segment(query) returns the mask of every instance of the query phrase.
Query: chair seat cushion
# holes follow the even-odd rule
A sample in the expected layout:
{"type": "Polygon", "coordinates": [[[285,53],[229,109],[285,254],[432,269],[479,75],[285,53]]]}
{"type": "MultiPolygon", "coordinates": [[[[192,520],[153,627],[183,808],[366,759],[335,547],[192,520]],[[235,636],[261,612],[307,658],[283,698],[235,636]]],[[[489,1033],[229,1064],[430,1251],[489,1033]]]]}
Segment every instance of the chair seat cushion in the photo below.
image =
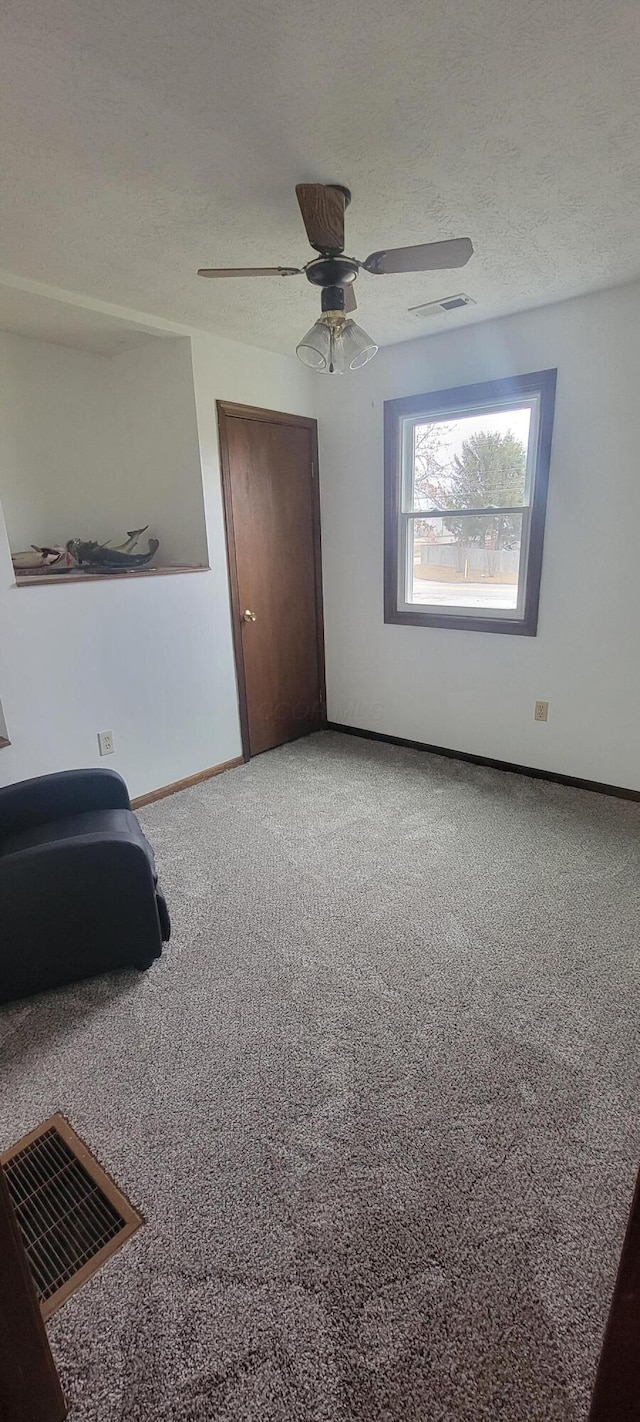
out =
{"type": "Polygon", "coordinates": [[[125,809],[106,809],[87,812],[47,822],[3,837],[0,841],[0,857],[71,838],[103,836],[110,839],[123,839],[136,842],[143,848],[151,867],[155,879],[157,879],[153,852],[141,829],[135,814],[125,809]]]}

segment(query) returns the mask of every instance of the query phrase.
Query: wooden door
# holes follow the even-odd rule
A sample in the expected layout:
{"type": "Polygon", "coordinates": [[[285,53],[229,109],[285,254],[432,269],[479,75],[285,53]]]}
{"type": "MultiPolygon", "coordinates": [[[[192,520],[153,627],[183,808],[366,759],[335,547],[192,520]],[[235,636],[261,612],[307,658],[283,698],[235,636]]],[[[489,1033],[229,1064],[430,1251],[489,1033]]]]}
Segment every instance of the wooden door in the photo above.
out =
{"type": "Polygon", "coordinates": [[[324,667],[316,426],[314,420],[218,402],[222,470],[243,747],[245,759],[318,729],[324,717],[324,667]]]}
{"type": "Polygon", "coordinates": [[[12,1206],[3,1170],[0,1165],[0,1417],[8,1422],[61,1422],[67,1411],[50,1350],[26,1255],[12,1206]]]}

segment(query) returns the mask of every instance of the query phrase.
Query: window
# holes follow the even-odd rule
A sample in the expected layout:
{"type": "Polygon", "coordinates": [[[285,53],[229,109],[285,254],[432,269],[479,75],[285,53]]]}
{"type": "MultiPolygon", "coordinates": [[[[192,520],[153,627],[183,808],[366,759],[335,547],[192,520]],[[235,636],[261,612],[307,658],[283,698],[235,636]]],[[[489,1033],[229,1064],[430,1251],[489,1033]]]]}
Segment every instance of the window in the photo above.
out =
{"type": "Polygon", "coordinates": [[[385,622],[530,635],[536,635],[556,373],[555,369],[497,381],[385,402],[385,622]]]}

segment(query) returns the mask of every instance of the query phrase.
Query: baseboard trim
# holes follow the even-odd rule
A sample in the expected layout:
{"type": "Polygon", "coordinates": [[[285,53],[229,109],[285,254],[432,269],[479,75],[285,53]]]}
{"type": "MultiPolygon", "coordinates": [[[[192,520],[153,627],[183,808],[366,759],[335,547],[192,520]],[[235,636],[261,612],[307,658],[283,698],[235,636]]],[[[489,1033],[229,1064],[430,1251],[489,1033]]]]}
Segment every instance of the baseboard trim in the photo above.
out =
{"type": "Polygon", "coordinates": [[[498,760],[473,753],[456,750],[327,720],[326,729],[362,738],[417,750],[494,769],[560,784],[570,787],[633,801],[640,802],[640,791],[585,779],[565,774],[498,760]]]}
{"type": "Polygon", "coordinates": [[[162,787],[136,798],[132,802],[132,809],[137,809],[196,785],[244,763],[244,756],[239,756],[162,787]]]}

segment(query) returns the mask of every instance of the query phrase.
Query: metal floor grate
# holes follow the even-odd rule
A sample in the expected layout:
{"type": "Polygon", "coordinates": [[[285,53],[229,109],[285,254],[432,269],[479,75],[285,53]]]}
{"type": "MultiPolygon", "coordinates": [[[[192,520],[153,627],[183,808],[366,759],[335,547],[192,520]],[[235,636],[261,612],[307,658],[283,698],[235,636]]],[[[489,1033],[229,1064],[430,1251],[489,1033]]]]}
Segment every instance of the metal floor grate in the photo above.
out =
{"type": "Polygon", "coordinates": [[[44,1317],[48,1316],[98,1268],[144,1221],[94,1159],[63,1116],[57,1114],[21,1140],[0,1158],[44,1317]]]}

